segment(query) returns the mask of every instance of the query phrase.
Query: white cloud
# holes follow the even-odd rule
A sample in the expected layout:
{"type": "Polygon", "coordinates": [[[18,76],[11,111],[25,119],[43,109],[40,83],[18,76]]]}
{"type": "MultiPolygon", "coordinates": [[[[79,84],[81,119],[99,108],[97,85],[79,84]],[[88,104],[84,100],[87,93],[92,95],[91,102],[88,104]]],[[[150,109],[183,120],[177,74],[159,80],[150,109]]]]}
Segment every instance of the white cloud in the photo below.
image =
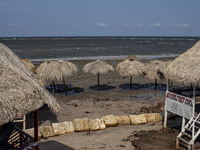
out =
{"type": "Polygon", "coordinates": [[[186,28],[190,26],[191,25],[185,23],[183,24],[169,24],[168,26],[181,27],[185,27],[186,28]]]}
{"type": "Polygon", "coordinates": [[[67,25],[70,27],[78,27],[80,25],[67,25]]]}
{"type": "Polygon", "coordinates": [[[131,25],[127,23],[123,24],[122,26],[126,27],[130,27],[131,25]]]}
{"type": "Polygon", "coordinates": [[[137,23],[136,26],[141,27],[143,27],[143,24],[141,24],[137,23]]]}
{"type": "Polygon", "coordinates": [[[156,24],[150,24],[146,26],[148,27],[160,27],[162,25],[159,23],[154,23],[156,24]]]}
{"type": "Polygon", "coordinates": [[[6,24],[0,23],[0,26],[8,26],[9,27],[20,26],[20,24],[14,23],[6,24]]]}
{"type": "Polygon", "coordinates": [[[108,25],[106,24],[101,23],[97,23],[96,26],[103,27],[108,27],[108,25]]]}
{"type": "Polygon", "coordinates": [[[14,23],[10,23],[12,24],[7,24],[7,26],[20,26],[20,24],[14,23]]]}

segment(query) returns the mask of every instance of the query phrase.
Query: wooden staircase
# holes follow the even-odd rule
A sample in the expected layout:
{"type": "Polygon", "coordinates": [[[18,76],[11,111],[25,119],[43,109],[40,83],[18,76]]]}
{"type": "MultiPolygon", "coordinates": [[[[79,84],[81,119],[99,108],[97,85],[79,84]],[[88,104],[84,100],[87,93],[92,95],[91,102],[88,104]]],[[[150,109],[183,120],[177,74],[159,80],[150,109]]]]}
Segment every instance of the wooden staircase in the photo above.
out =
{"type": "Polygon", "coordinates": [[[196,139],[200,133],[200,113],[199,113],[196,118],[191,118],[182,130],[177,137],[176,144],[176,149],[180,148],[179,147],[179,143],[180,141],[188,145],[188,150],[194,149],[194,143],[196,139]]]}

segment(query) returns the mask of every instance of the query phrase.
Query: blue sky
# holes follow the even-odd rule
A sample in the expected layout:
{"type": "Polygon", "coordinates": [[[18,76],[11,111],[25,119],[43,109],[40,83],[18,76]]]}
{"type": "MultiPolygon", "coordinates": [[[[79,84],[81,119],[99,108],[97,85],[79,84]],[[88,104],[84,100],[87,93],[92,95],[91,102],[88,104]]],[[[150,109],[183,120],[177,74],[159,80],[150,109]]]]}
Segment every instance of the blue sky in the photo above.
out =
{"type": "Polygon", "coordinates": [[[196,36],[200,37],[200,1],[198,0],[0,0],[0,37],[19,37],[21,36],[25,37],[38,36],[196,36]]]}

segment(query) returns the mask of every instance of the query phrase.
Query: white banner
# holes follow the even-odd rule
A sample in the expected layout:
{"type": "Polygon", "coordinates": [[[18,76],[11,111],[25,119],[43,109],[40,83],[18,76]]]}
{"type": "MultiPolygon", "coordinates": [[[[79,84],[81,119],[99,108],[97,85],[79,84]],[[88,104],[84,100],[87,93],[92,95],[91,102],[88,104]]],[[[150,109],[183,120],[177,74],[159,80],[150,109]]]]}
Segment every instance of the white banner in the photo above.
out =
{"type": "Polygon", "coordinates": [[[195,103],[193,99],[187,97],[174,93],[167,91],[166,94],[165,109],[168,111],[176,114],[186,118],[189,119],[192,117],[194,117],[194,111],[195,103]]]}

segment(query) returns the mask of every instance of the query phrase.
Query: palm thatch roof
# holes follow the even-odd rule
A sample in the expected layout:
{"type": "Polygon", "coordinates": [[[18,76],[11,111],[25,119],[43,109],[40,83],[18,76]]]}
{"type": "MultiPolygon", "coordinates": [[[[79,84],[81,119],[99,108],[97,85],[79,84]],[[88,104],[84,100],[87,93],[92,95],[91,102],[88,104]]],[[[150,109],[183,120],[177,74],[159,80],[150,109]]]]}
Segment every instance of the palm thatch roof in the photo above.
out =
{"type": "Polygon", "coordinates": [[[36,74],[42,77],[43,79],[48,80],[50,79],[51,80],[57,79],[60,80],[67,76],[72,75],[72,74],[77,72],[77,66],[74,64],[70,62],[66,61],[58,60],[60,61],[55,61],[51,60],[53,61],[46,61],[41,64],[36,70],[36,74]]]}
{"type": "Polygon", "coordinates": [[[156,60],[152,60],[154,61],[150,61],[150,62],[145,64],[147,69],[147,72],[146,77],[152,79],[157,79],[164,80],[165,78],[164,74],[165,70],[170,63],[171,63],[171,61],[163,62],[165,61],[156,60]]]}
{"type": "Polygon", "coordinates": [[[6,46],[4,44],[0,43],[0,54],[9,60],[17,66],[21,68],[22,70],[26,71],[30,71],[30,69],[26,64],[22,62],[20,58],[11,50],[6,46]]]}
{"type": "Polygon", "coordinates": [[[107,73],[109,71],[114,71],[113,67],[105,62],[106,61],[98,60],[96,61],[94,61],[85,65],[83,68],[83,71],[86,73],[91,73],[95,75],[99,74],[97,73],[103,74],[107,73]]]}
{"type": "Polygon", "coordinates": [[[200,42],[199,40],[196,44],[184,53],[178,57],[166,68],[165,73],[166,78],[178,83],[181,83],[187,86],[190,86],[191,84],[195,85],[200,82],[200,42]]]}
{"type": "Polygon", "coordinates": [[[29,67],[29,66],[26,65],[13,51],[6,46],[4,44],[0,43],[0,55],[4,56],[4,57],[10,61],[16,66],[23,70],[23,71],[27,73],[27,75],[31,76],[37,79],[40,84],[40,85],[44,86],[44,82],[40,80],[38,76],[33,73],[29,67]]]}
{"type": "Polygon", "coordinates": [[[31,70],[34,74],[36,69],[33,63],[27,58],[26,58],[22,60],[31,70]]]}
{"type": "Polygon", "coordinates": [[[144,64],[136,59],[135,56],[130,56],[127,58],[122,62],[117,65],[117,70],[120,74],[122,76],[143,76],[145,74],[146,70],[146,68],[144,64]]]}
{"type": "MultiPolygon", "coordinates": [[[[10,53],[7,55],[10,55],[6,57],[0,53],[0,125],[13,120],[20,117],[25,113],[39,109],[44,103],[48,105],[54,113],[58,112],[61,109],[55,98],[46,90],[38,83],[37,79],[32,76],[31,75],[30,71],[25,71],[12,61],[6,58],[15,58],[16,61],[18,59],[10,53]]],[[[18,61],[22,64],[24,63],[22,62],[18,61]]]]}

